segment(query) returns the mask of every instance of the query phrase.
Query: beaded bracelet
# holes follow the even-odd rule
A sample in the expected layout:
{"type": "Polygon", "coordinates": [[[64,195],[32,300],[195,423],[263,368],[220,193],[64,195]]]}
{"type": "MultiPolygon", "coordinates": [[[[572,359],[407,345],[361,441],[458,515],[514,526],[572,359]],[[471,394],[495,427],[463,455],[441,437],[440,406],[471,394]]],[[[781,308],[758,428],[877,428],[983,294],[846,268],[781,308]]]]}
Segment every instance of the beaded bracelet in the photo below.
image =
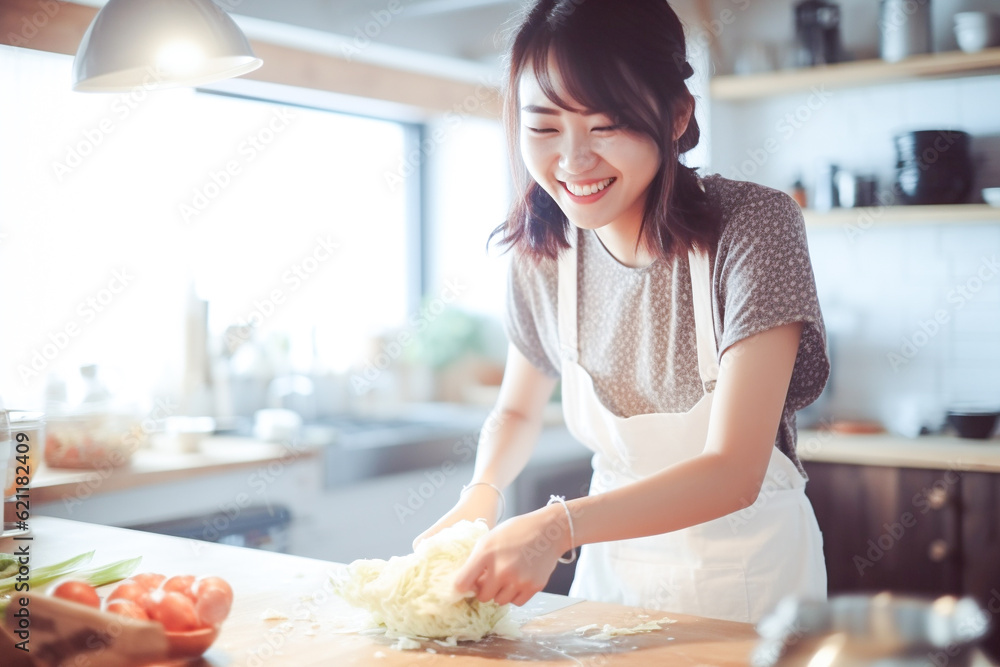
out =
{"type": "Polygon", "coordinates": [[[485,482],[474,482],[463,486],[460,495],[464,494],[466,490],[475,486],[480,485],[488,486],[496,491],[500,498],[500,509],[496,521],[499,522],[500,518],[502,518],[505,512],[506,507],[506,503],[504,495],[500,488],[491,483],[485,482]]]}
{"type": "Polygon", "coordinates": [[[575,536],[571,513],[565,501],[565,496],[551,495],[549,500],[546,506],[550,505],[556,502],[560,503],[565,510],[569,527],[571,542],[571,557],[559,557],[558,562],[566,564],[572,563],[576,560],[577,554],[575,543],[575,536]]]}

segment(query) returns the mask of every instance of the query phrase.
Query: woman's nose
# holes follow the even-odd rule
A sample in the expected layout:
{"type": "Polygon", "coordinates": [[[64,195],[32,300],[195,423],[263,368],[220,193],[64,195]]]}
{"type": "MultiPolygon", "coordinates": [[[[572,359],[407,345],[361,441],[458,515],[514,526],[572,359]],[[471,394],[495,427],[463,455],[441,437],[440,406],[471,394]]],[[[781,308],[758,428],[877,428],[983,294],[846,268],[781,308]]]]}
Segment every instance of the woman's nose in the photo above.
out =
{"type": "Polygon", "coordinates": [[[589,137],[574,136],[568,132],[563,143],[559,163],[559,168],[571,174],[582,174],[592,169],[597,163],[598,158],[591,141],[589,137]]]}

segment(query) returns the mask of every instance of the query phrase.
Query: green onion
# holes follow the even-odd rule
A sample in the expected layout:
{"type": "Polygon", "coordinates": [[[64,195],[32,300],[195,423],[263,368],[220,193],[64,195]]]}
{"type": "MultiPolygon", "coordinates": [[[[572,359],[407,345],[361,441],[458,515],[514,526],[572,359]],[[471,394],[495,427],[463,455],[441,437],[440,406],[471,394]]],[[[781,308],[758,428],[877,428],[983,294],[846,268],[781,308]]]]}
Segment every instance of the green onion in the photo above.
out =
{"type": "MultiPolygon", "coordinates": [[[[83,571],[77,571],[79,567],[86,565],[93,559],[94,550],[59,563],[35,569],[29,573],[28,580],[30,588],[35,589],[58,579],[71,575],[93,586],[98,587],[119,581],[130,576],[140,564],[142,557],[137,557],[116,562],[103,566],[83,571]]],[[[0,615],[9,604],[17,581],[17,575],[0,579],[0,615]]]]}
{"type": "MultiPolygon", "coordinates": [[[[74,557],[60,563],[34,569],[30,571],[28,581],[31,588],[36,588],[73,572],[91,561],[95,552],[91,551],[74,557]]],[[[13,590],[18,582],[16,575],[0,579],[0,594],[7,593],[13,590]]]]}
{"type": "Polygon", "coordinates": [[[0,553],[0,579],[10,576],[16,575],[18,571],[18,562],[12,555],[4,553],[0,553]]]}
{"type": "Polygon", "coordinates": [[[142,556],[120,561],[86,571],[73,573],[73,577],[84,581],[95,587],[98,587],[128,578],[138,567],[141,562],[142,556]]]}

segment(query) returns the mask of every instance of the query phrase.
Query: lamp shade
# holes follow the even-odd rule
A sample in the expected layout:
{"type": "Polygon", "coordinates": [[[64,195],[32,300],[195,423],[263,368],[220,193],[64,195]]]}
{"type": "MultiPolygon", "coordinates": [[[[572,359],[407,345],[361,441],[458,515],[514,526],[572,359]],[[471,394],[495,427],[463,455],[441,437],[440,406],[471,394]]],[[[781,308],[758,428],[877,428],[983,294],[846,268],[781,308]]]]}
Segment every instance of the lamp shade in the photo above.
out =
{"type": "Polygon", "coordinates": [[[210,0],[109,0],[96,16],[82,39],[74,61],[73,74],[73,89],[77,91],[110,92],[130,91],[137,87],[158,88],[200,85],[248,73],[262,66],[262,60],[255,56],[246,37],[228,14],[210,0]]]}

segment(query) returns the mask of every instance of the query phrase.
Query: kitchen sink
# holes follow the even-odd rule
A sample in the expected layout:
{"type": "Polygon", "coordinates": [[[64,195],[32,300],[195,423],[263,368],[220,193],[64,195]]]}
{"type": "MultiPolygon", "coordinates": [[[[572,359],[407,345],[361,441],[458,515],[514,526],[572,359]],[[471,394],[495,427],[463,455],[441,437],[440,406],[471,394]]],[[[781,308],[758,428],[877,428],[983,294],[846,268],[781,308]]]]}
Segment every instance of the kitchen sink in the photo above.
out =
{"type": "Polygon", "coordinates": [[[471,461],[484,416],[476,414],[459,415],[433,415],[426,418],[416,417],[374,417],[351,415],[337,416],[306,423],[301,430],[304,443],[323,447],[324,469],[324,486],[329,489],[376,477],[441,466],[450,460],[456,464],[471,461]]]}

